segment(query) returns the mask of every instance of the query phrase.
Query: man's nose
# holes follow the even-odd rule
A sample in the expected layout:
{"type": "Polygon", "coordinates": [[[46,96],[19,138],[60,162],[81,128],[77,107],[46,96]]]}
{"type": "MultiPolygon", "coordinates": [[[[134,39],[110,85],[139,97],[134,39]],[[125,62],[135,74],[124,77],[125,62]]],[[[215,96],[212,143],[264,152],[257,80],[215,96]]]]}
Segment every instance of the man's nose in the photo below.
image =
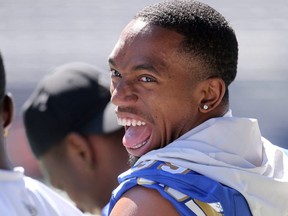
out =
{"type": "Polygon", "coordinates": [[[135,83],[132,81],[128,81],[124,79],[122,79],[116,84],[112,84],[111,93],[111,102],[117,106],[127,106],[132,104],[136,102],[138,98],[135,86],[135,83]]]}

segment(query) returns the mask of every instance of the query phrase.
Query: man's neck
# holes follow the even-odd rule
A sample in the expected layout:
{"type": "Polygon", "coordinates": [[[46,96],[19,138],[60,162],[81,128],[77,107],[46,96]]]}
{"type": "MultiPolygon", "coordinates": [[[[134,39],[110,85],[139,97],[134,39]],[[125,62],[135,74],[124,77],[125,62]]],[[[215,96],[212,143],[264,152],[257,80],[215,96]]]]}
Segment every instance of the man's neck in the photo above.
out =
{"type": "Polygon", "coordinates": [[[10,160],[9,159],[7,154],[3,146],[3,145],[0,144],[0,169],[8,170],[12,170],[13,168],[13,166],[10,160]]]}

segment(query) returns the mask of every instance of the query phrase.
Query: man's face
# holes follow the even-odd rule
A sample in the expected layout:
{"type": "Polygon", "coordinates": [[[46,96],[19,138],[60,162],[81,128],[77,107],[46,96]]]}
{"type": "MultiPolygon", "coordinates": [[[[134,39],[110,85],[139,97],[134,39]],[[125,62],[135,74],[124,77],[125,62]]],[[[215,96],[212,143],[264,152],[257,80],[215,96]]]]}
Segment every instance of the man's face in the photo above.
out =
{"type": "Polygon", "coordinates": [[[63,191],[65,191],[72,201],[74,201],[77,207],[83,211],[88,212],[93,212],[95,207],[95,200],[91,200],[91,195],[90,193],[91,189],[91,185],[87,182],[85,170],[82,165],[75,163],[75,160],[71,159],[63,150],[61,155],[57,152],[56,147],[52,150],[50,150],[46,153],[40,158],[40,166],[43,172],[45,178],[50,182],[52,186],[63,191]]]}
{"type": "Polygon", "coordinates": [[[190,60],[189,66],[187,56],[179,52],[179,47],[182,40],[183,36],[173,31],[169,30],[137,20],[133,20],[127,26],[121,34],[119,40],[110,55],[109,60],[111,72],[111,86],[112,102],[117,106],[116,110],[119,122],[125,126],[126,133],[123,138],[123,143],[127,150],[131,155],[139,157],[151,150],[163,147],[196,126],[201,123],[199,115],[199,108],[202,95],[199,83],[195,78],[195,74],[199,72],[199,67],[196,61],[190,60]]]}

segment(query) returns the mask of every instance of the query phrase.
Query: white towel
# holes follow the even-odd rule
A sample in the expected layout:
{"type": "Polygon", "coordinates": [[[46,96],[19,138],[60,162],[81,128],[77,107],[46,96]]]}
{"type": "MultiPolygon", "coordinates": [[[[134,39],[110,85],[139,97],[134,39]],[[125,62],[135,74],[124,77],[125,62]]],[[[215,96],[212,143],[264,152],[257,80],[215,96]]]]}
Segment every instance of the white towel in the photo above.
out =
{"type": "Polygon", "coordinates": [[[210,119],[197,127],[193,129],[165,147],[160,149],[149,152],[141,157],[137,162],[137,164],[145,160],[159,160],[169,162],[188,168],[211,178],[235,189],[242,193],[246,199],[254,216],[288,216],[288,155],[286,150],[270,143],[269,141],[262,137],[258,125],[257,120],[253,119],[232,117],[231,109],[224,117],[210,119]]]}

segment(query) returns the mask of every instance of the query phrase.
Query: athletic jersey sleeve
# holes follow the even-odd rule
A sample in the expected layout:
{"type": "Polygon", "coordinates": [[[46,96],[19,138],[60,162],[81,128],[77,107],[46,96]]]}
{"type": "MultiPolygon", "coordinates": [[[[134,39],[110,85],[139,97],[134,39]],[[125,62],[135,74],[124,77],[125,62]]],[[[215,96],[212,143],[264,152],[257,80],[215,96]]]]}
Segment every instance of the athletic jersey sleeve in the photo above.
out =
{"type": "Polygon", "coordinates": [[[110,202],[110,212],[115,204],[126,191],[135,186],[138,185],[157,190],[164,198],[171,202],[180,215],[211,216],[225,215],[238,216],[247,216],[251,215],[247,202],[241,194],[235,190],[225,186],[211,179],[193,171],[176,165],[159,161],[153,161],[149,160],[141,163],[119,176],[120,185],[113,192],[110,202]]]}

